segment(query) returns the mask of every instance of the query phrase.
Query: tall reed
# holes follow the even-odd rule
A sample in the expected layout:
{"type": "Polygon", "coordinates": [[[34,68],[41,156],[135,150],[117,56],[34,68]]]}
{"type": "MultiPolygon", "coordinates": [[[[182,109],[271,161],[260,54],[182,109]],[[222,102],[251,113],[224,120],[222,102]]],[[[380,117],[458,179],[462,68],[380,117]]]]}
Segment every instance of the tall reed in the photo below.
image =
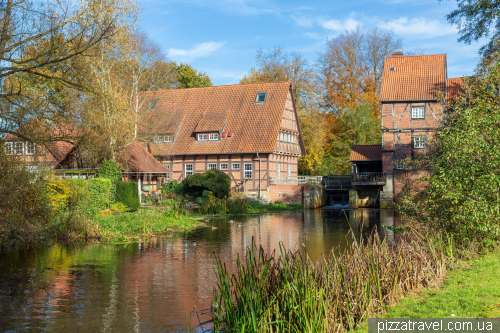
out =
{"type": "Polygon", "coordinates": [[[214,293],[213,314],[214,331],[237,332],[335,332],[353,329],[360,321],[371,313],[376,313],[412,289],[419,287],[428,287],[445,274],[449,256],[453,250],[448,239],[444,239],[440,236],[422,235],[413,230],[410,242],[399,242],[390,247],[374,233],[367,242],[353,243],[352,247],[340,254],[331,253],[324,256],[320,262],[312,262],[304,252],[287,250],[280,244],[279,253],[266,254],[253,243],[242,259],[237,261],[237,272],[231,276],[222,260],[218,257],[215,268],[217,286],[214,293]]]}

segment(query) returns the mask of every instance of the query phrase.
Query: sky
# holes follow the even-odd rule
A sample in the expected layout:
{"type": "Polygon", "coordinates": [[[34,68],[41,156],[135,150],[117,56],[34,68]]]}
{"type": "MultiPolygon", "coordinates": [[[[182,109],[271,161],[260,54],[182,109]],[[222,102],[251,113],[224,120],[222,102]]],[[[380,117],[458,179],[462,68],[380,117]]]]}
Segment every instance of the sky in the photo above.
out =
{"type": "Polygon", "coordinates": [[[261,48],[265,51],[279,45],[287,52],[297,51],[312,64],[316,63],[319,54],[325,51],[327,40],[345,31],[358,27],[370,29],[376,27],[392,31],[399,37],[403,38],[403,50],[424,49],[426,54],[447,53],[448,78],[472,74],[478,59],[478,50],[485,42],[466,44],[457,42],[458,28],[447,23],[445,16],[457,7],[456,0],[443,1],[433,0],[354,0],[334,1],[316,0],[312,1],[282,0],[138,0],[142,8],[139,25],[163,50],[172,61],[188,63],[198,70],[208,74],[214,85],[236,84],[255,64],[256,51],[261,48]]]}

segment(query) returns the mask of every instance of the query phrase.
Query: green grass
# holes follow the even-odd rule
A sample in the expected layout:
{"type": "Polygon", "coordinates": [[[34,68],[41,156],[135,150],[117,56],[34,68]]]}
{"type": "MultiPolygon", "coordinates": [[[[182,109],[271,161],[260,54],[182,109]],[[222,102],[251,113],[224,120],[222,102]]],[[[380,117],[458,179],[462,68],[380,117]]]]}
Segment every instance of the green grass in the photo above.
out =
{"type": "MultiPolygon", "coordinates": [[[[417,295],[413,295],[403,299],[395,305],[387,309],[386,313],[376,317],[389,318],[453,318],[452,314],[457,318],[477,318],[500,317],[500,250],[472,260],[460,263],[457,269],[448,272],[446,280],[441,286],[423,291],[417,295]]],[[[355,332],[367,332],[367,323],[365,322],[355,332]]]]}
{"type": "Polygon", "coordinates": [[[304,207],[300,204],[288,204],[279,202],[266,204],[258,202],[252,202],[249,207],[248,210],[249,213],[275,212],[285,211],[302,210],[303,208],[304,207]]]}
{"type": "Polygon", "coordinates": [[[170,232],[180,232],[190,230],[205,225],[197,219],[181,214],[177,214],[173,216],[169,216],[165,214],[165,209],[157,208],[142,209],[133,213],[124,213],[120,215],[116,215],[98,216],[91,222],[99,226],[99,230],[102,238],[108,241],[127,241],[138,237],[142,235],[151,236],[155,234],[170,232]]]}

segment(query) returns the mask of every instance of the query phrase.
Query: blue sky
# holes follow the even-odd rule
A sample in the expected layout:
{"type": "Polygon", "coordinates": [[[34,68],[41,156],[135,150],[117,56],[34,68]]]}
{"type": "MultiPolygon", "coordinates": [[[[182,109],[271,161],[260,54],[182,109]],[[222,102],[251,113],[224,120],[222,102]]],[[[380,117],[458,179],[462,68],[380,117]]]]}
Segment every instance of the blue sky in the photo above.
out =
{"type": "Polygon", "coordinates": [[[302,54],[309,62],[314,63],[318,57],[318,53],[324,51],[327,39],[334,37],[343,31],[353,29],[357,27],[390,29],[404,40],[403,51],[417,48],[426,49],[426,54],[447,53],[449,78],[472,74],[478,58],[478,50],[482,42],[469,45],[457,42],[458,30],[447,23],[445,16],[456,7],[456,1],[420,0],[380,0],[376,1],[356,0],[335,1],[261,0],[139,0],[142,7],[140,27],[156,42],[161,46],[171,60],[187,62],[197,69],[206,72],[211,78],[214,85],[235,84],[255,65],[256,50],[260,48],[267,49],[280,45],[288,52],[295,51],[302,54]]]}

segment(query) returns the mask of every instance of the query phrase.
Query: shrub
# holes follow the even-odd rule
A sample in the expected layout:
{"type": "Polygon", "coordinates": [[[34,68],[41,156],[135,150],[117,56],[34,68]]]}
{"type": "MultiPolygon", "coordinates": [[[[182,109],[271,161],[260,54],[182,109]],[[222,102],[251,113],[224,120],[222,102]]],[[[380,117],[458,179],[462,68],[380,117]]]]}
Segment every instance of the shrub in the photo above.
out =
{"type": "Polygon", "coordinates": [[[72,190],[70,185],[68,181],[64,179],[60,179],[52,175],[47,178],[47,188],[48,202],[51,208],[54,213],[60,212],[66,208],[72,195],[72,190]]]}
{"type": "Polygon", "coordinates": [[[110,180],[112,185],[110,189],[111,199],[112,203],[115,199],[116,189],[116,184],[122,179],[121,174],[121,167],[115,161],[111,160],[104,160],[101,164],[99,171],[99,177],[110,180]]]}
{"type": "Polygon", "coordinates": [[[184,183],[178,183],[177,180],[172,180],[172,181],[168,183],[164,183],[163,182],[161,191],[166,195],[170,194],[174,194],[179,195],[184,193],[184,183]]]}
{"type": "Polygon", "coordinates": [[[216,197],[221,198],[227,198],[230,192],[231,179],[228,175],[221,171],[216,169],[211,169],[204,173],[198,173],[187,177],[185,181],[185,190],[187,194],[197,197],[201,195],[204,190],[211,191],[216,197]]]}
{"type": "Polygon", "coordinates": [[[88,207],[87,214],[91,216],[95,216],[99,211],[104,209],[108,207],[111,203],[111,191],[112,185],[111,180],[102,178],[95,178],[87,180],[87,186],[89,198],[89,203],[88,207]]]}
{"type": "Polygon", "coordinates": [[[132,210],[136,210],[140,208],[140,204],[139,197],[138,186],[136,182],[130,181],[119,181],[116,185],[115,201],[121,203],[125,204],[126,206],[132,210]]]}

